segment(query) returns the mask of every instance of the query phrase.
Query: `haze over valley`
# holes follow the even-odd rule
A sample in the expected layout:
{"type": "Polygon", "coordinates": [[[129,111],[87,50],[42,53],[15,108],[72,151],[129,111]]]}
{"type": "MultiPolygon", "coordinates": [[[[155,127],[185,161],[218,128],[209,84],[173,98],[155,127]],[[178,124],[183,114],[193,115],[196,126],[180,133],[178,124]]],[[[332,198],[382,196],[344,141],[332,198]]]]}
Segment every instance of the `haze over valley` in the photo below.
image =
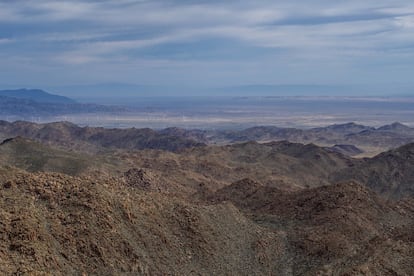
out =
{"type": "Polygon", "coordinates": [[[82,126],[95,126],[125,128],[132,127],[143,128],[147,127],[157,129],[172,127],[207,129],[241,129],[256,126],[270,126],[303,128],[320,127],[351,122],[377,127],[395,122],[400,122],[409,126],[413,126],[412,119],[414,115],[414,98],[408,97],[339,97],[315,96],[311,97],[261,96],[231,97],[227,96],[171,97],[102,98],[74,99],[63,97],[56,101],[53,94],[41,90],[29,89],[0,91],[0,118],[7,121],[26,120],[40,123],[58,121],[70,121],[82,126]],[[34,99],[24,95],[25,92],[29,94],[41,93],[44,98],[38,97],[34,99]],[[47,97],[52,98],[45,101],[47,97]]]}

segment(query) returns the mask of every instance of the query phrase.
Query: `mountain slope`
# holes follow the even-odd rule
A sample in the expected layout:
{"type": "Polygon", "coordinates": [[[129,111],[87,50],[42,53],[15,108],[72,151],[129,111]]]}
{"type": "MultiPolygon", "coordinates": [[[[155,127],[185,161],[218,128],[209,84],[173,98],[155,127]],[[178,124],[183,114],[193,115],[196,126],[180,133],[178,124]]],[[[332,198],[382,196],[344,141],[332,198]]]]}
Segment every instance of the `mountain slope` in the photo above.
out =
{"type": "Polygon", "coordinates": [[[407,126],[398,122],[395,122],[389,125],[385,125],[376,129],[379,131],[389,131],[398,132],[404,134],[413,134],[414,130],[414,129],[407,126]]]}
{"type": "Polygon", "coordinates": [[[329,149],[336,152],[349,156],[355,156],[363,153],[363,151],[357,147],[353,145],[347,145],[339,144],[341,145],[336,144],[336,145],[327,148],[329,149]]]}
{"type": "Polygon", "coordinates": [[[164,274],[187,275],[196,272],[203,275],[248,274],[267,274],[273,271],[285,274],[288,269],[283,262],[283,242],[277,235],[247,219],[239,210],[230,204],[222,204],[211,206],[194,205],[176,198],[157,193],[149,193],[108,180],[100,181],[83,178],[73,178],[58,174],[34,174],[21,173],[16,177],[9,178],[0,191],[0,232],[2,241],[0,245],[1,274],[26,273],[79,274],[83,273],[101,275],[125,274],[156,275],[164,274]]]}
{"type": "Polygon", "coordinates": [[[197,203],[178,197],[155,192],[148,192],[109,178],[70,177],[66,175],[41,173],[32,174],[18,171],[0,169],[0,240],[0,273],[7,275],[13,274],[90,274],[105,275],[109,274],[158,275],[162,274],[187,275],[194,273],[202,275],[338,275],[385,274],[408,275],[413,274],[414,239],[413,232],[414,202],[387,202],[365,188],[356,184],[345,184],[328,186],[291,193],[287,193],[246,180],[217,192],[218,198],[197,203]]]}
{"type": "Polygon", "coordinates": [[[7,137],[21,136],[27,138],[33,139],[37,141],[67,148],[91,152],[102,151],[110,149],[160,149],[174,151],[178,151],[188,147],[204,146],[203,144],[182,137],[163,134],[151,129],[137,129],[133,128],[125,129],[111,129],[87,127],[80,127],[74,124],[67,122],[60,122],[44,124],[38,124],[22,121],[18,121],[11,123],[4,121],[0,121],[0,136],[7,137]]]}
{"type": "Polygon", "coordinates": [[[144,168],[159,171],[165,178],[190,188],[195,192],[202,186],[206,186],[212,190],[218,189],[244,178],[249,178],[270,186],[285,190],[294,190],[330,184],[329,175],[335,172],[354,165],[357,161],[338,153],[315,146],[298,144],[282,141],[263,144],[252,142],[222,146],[213,146],[189,148],[177,153],[169,153],[147,150],[126,155],[122,154],[119,158],[127,159],[131,167],[144,168]]]}
{"type": "Polygon", "coordinates": [[[83,153],[66,151],[45,145],[23,137],[15,137],[7,139],[0,144],[0,165],[7,166],[11,166],[31,172],[58,172],[73,175],[77,175],[89,173],[93,170],[99,170],[102,172],[112,172],[116,171],[118,167],[122,166],[122,161],[112,159],[107,156],[88,155],[83,153]]]}
{"type": "Polygon", "coordinates": [[[28,100],[40,103],[45,103],[66,104],[75,104],[76,101],[67,97],[62,96],[48,93],[42,90],[38,89],[18,89],[14,90],[0,90],[0,97],[6,97],[20,99],[28,100]]]}
{"type": "Polygon", "coordinates": [[[340,275],[414,275],[414,198],[410,191],[413,175],[414,143],[371,158],[354,159],[327,148],[284,141],[264,143],[250,142],[220,146],[192,146],[193,140],[183,138],[177,128],[162,132],[153,130],[82,128],[70,123],[34,124],[26,122],[0,122],[0,134],[20,133],[37,141],[21,137],[8,138],[0,146],[0,274],[107,275],[340,275]],[[174,152],[162,150],[174,148],[178,145],[183,147],[174,152]],[[84,153],[91,148],[100,154],[84,153]],[[402,201],[399,195],[408,195],[402,201]]]}
{"type": "Polygon", "coordinates": [[[16,90],[0,90],[0,116],[13,119],[14,120],[32,120],[41,118],[43,119],[51,117],[73,114],[107,113],[118,112],[124,112],[128,110],[128,108],[116,106],[109,106],[93,104],[87,104],[79,103],[74,100],[67,97],[51,94],[39,89],[20,89],[16,90]]]}
{"type": "MultiPolygon", "coordinates": [[[[67,122],[44,124],[37,124],[19,121],[12,123],[0,121],[0,137],[6,138],[18,136],[26,137],[42,143],[94,154],[100,152],[127,163],[127,168],[120,168],[119,171],[125,171],[129,168],[143,168],[157,171],[174,185],[197,190],[199,184],[208,183],[211,190],[216,190],[244,178],[258,180],[264,184],[286,190],[293,190],[332,184],[337,182],[355,180],[384,195],[394,198],[399,198],[405,195],[413,195],[414,169],[412,154],[412,144],[384,153],[370,159],[355,159],[345,156],[356,154],[359,148],[349,145],[338,145],[332,148],[322,148],[312,144],[306,145],[284,141],[265,143],[250,142],[223,146],[206,146],[183,136],[175,130],[176,137],[171,131],[156,131],[149,129],[111,129],[84,127],[83,128],[67,122]],[[144,150],[139,152],[128,152],[132,150],[144,150]],[[177,152],[168,154],[163,150],[177,152]],[[346,155],[339,153],[346,151],[346,155]]],[[[33,156],[42,156],[38,154],[33,152],[33,156]]]]}
{"type": "Polygon", "coordinates": [[[331,178],[335,181],[344,181],[355,180],[366,185],[370,188],[387,197],[396,199],[409,196],[414,196],[414,143],[411,143],[393,150],[382,153],[370,159],[366,159],[356,167],[347,168],[332,175],[331,178]]]}
{"type": "MultiPolygon", "coordinates": [[[[414,141],[414,129],[400,123],[395,123],[377,128],[361,125],[354,123],[347,123],[343,124],[338,124],[322,127],[308,129],[282,128],[274,126],[259,126],[241,130],[209,130],[201,131],[197,130],[169,129],[164,131],[171,132],[203,142],[213,144],[219,144],[238,143],[250,141],[265,142],[286,140],[290,142],[303,143],[313,143],[319,146],[330,147],[337,145],[351,145],[358,148],[367,156],[374,156],[380,152],[406,144],[414,141]]],[[[354,155],[354,151],[352,151],[350,156],[354,155]]],[[[346,153],[346,151],[341,152],[346,153]]]]}
{"type": "Polygon", "coordinates": [[[250,217],[259,224],[277,230],[284,230],[292,253],[291,262],[294,263],[292,275],[411,275],[414,271],[411,263],[414,259],[414,243],[413,234],[408,232],[414,230],[413,217],[414,206],[413,201],[399,203],[393,202],[388,202],[363,186],[353,183],[346,183],[315,188],[292,193],[288,193],[272,188],[258,185],[253,182],[245,180],[234,184],[219,191],[209,198],[215,202],[230,201],[243,210],[250,212],[250,217]]]}

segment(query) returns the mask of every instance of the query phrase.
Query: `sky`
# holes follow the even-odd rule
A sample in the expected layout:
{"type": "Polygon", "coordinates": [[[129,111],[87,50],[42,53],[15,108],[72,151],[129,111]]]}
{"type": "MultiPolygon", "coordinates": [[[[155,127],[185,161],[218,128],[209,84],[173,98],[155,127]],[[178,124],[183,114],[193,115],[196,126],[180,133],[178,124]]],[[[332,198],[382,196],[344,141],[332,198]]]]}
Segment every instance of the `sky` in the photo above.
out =
{"type": "Polygon", "coordinates": [[[61,94],[80,96],[85,95],[117,95],[117,93],[140,96],[163,95],[185,95],[238,93],[275,95],[291,93],[309,95],[414,95],[414,0],[374,0],[244,1],[194,1],[188,0],[142,1],[122,0],[112,1],[61,0],[0,0],[0,89],[24,87],[50,89],[61,94]]]}

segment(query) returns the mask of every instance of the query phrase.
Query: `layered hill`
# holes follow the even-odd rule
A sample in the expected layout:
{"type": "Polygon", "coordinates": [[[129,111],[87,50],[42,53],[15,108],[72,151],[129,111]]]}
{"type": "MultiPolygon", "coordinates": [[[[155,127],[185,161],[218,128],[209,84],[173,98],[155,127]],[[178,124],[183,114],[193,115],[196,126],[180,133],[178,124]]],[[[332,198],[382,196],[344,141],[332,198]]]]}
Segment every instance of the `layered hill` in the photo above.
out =
{"type": "Polygon", "coordinates": [[[307,129],[302,129],[270,127],[256,127],[247,129],[240,132],[236,132],[225,136],[235,141],[240,141],[245,139],[256,140],[278,140],[282,139],[294,142],[313,142],[329,144],[339,144],[352,141],[354,145],[362,144],[363,145],[388,145],[390,146],[401,145],[408,142],[414,138],[414,129],[399,123],[395,123],[377,128],[351,123],[332,125],[331,126],[307,129]],[[401,140],[393,141],[391,140],[396,137],[400,137],[401,140]],[[367,138],[360,141],[358,139],[367,138]]]}
{"type": "Polygon", "coordinates": [[[76,101],[67,97],[51,94],[39,89],[18,89],[14,90],[0,90],[0,97],[6,97],[11,98],[28,100],[41,103],[45,103],[66,104],[75,104],[76,101]]]}
{"type": "Polygon", "coordinates": [[[190,148],[178,153],[168,153],[161,151],[155,151],[147,150],[128,154],[121,153],[119,157],[129,162],[129,166],[149,169],[158,171],[166,178],[196,190],[201,186],[206,186],[213,190],[217,189],[244,178],[258,179],[264,184],[286,190],[294,190],[330,184],[329,177],[334,172],[350,167],[359,162],[341,154],[310,144],[306,145],[283,141],[263,144],[252,142],[222,146],[213,146],[190,148]]]}
{"type": "Polygon", "coordinates": [[[37,124],[19,121],[12,123],[0,121],[0,138],[5,139],[18,136],[25,137],[17,139],[0,147],[5,152],[6,148],[13,160],[9,158],[7,162],[20,168],[33,171],[30,167],[48,168],[50,163],[56,167],[61,161],[63,169],[51,171],[63,172],[64,164],[73,163],[73,174],[77,165],[80,171],[84,168],[95,168],[97,163],[108,164],[124,164],[111,171],[121,172],[133,168],[143,168],[157,171],[172,183],[196,190],[199,184],[209,184],[210,189],[217,189],[244,178],[258,179],[266,185],[288,190],[292,190],[327,185],[341,181],[355,180],[385,195],[399,198],[406,194],[411,195],[412,191],[414,164],[412,164],[412,144],[383,153],[372,158],[356,159],[347,156],[357,154],[358,148],[351,145],[338,145],[331,147],[320,147],[313,144],[303,144],[284,141],[264,143],[250,142],[221,146],[207,146],[177,132],[156,131],[149,129],[113,129],[82,127],[66,122],[43,124],[37,124]],[[90,156],[99,152],[101,156],[99,160],[114,158],[119,161],[97,161],[85,166],[85,160],[97,160],[90,156]],[[18,158],[27,158],[26,165],[18,158]],[[59,156],[56,163],[51,156],[59,156]],[[51,146],[51,150],[44,148],[45,144],[51,146]],[[79,161],[67,161],[74,158],[79,161]],[[71,153],[67,149],[77,151],[71,153]],[[57,146],[60,152],[55,151],[57,146]],[[33,161],[34,156],[38,163],[33,161]]]}
{"type": "Polygon", "coordinates": [[[353,146],[357,148],[349,151],[337,147],[333,150],[338,150],[351,156],[356,155],[364,154],[368,156],[372,156],[389,149],[401,146],[414,141],[414,129],[397,122],[377,128],[351,123],[332,125],[325,127],[307,129],[287,128],[282,128],[274,126],[262,126],[254,127],[242,130],[207,130],[203,131],[191,130],[186,131],[173,128],[164,130],[165,133],[174,133],[200,141],[212,144],[220,144],[237,143],[251,141],[263,142],[287,140],[287,141],[301,143],[313,143],[320,146],[334,147],[336,145],[342,145],[353,146]],[[365,151],[363,153],[358,151],[365,151]]]}
{"type": "Polygon", "coordinates": [[[3,166],[15,167],[30,172],[56,172],[71,175],[79,175],[92,173],[94,171],[99,171],[102,173],[114,173],[123,166],[122,160],[115,160],[108,155],[92,155],[84,153],[64,150],[47,145],[25,138],[19,136],[4,140],[0,145],[0,165],[3,166]]]}
{"type": "Polygon", "coordinates": [[[240,131],[224,130],[191,130],[176,128],[169,128],[160,130],[127,128],[123,129],[111,129],[95,127],[81,127],[68,122],[61,122],[45,124],[38,124],[22,121],[10,123],[6,121],[0,121],[0,138],[4,139],[16,136],[21,136],[43,142],[57,144],[69,147],[88,149],[107,148],[134,149],[143,149],[147,148],[169,150],[174,151],[203,144],[222,145],[254,141],[262,143],[273,141],[288,141],[294,143],[314,144],[350,156],[373,156],[383,151],[398,147],[414,141],[414,129],[399,123],[395,123],[376,128],[350,123],[319,128],[307,129],[282,128],[274,127],[256,127],[240,131]]]}
{"type": "Polygon", "coordinates": [[[4,121],[0,121],[0,137],[6,138],[20,136],[48,144],[59,146],[66,148],[94,152],[101,150],[114,149],[143,149],[147,148],[154,149],[160,149],[173,151],[177,151],[187,147],[202,146],[203,144],[183,137],[164,134],[151,129],[137,129],[133,128],[127,129],[112,129],[88,127],[80,127],[74,124],[67,122],[60,122],[43,124],[39,124],[22,121],[18,121],[11,123],[4,121]]]}
{"type": "Polygon", "coordinates": [[[288,269],[277,256],[283,256],[283,242],[280,237],[267,229],[256,224],[231,204],[221,204],[208,206],[195,205],[178,198],[143,191],[112,180],[101,181],[85,178],[74,178],[58,174],[29,174],[20,172],[14,177],[9,177],[3,182],[0,195],[1,217],[0,270],[1,274],[35,274],[48,273],[56,275],[65,274],[93,274],[97,275],[120,274],[138,274],[142,275],[167,274],[182,275],[196,273],[204,275],[219,274],[267,274],[273,271],[284,271],[288,269]]]}
{"type": "Polygon", "coordinates": [[[414,259],[413,235],[409,232],[413,230],[413,201],[399,203],[386,201],[373,192],[358,184],[349,183],[327,186],[290,193],[283,192],[274,188],[263,186],[253,181],[245,179],[220,190],[208,198],[216,203],[225,201],[229,201],[244,210],[250,213],[250,217],[258,224],[277,231],[283,231],[288,242],[291,255],[287,258],[292,266],[291,275],[409,275],[414,272],[411,263],[414,259]]]}
{"type": "Polygon", "coordinates": [[[366,159],[356,167],[348,168],[338,172],[332,176],[333,181],[344,181],[355,180],[365,185],[383,195],[390,198],[401,198],[414,196],[414,143],[411,143],[393,150],[382,153],[370,159],[366,159]]]}
{"type": "MultiPolygon", "coordinates": [[[[344,144],[328,147],[284,141],[260,143],[252,141],[227,145],[205,145],[195,141],[199,131],[189,133],[179,129],[164,130],[83,128],[69,123],[35,124],[24,122],[0,122],[0,134],[7,138],[0,145],[0,274],[105,275],[390,275],[414,275],[414,196],[412,187],[414,182],[414,146],[410,144],[382,153],[372,158],[356,159],[342,153],[356,151],[356,147],[344,144]]],[[[359,126],[347,125],[357,131],[359,126]]]]}
{"type": "Polygon", "coordinates": [[[353,145],[336,144],[336,145],[327,148],[329,149],[336,152],[349,156],[355,156],[359,155],[363,153],[363,150],[362,150],[357,147],[353,145]]]}
{"type": "Polygon", "coordinates": [[[0,116],[20,119],[31,120],[35,117],[40,117],[45,118],[64,115],[75,114],[105,113],[122,112],[128,111],[125,107],[113,106],[108,106],[93,104],[87,104],[79,103],[69,98],[48,93],[42,90],[34,89],[19,89],[17,90],[0,90],[0,116]]]}
{"type": "Polygon", "coordinates": [[[289,193],[245,181],[218,191],[203,202],[195,202],[162,193],[147,191],[115,179],[78,178],[60,174],[30,173],[9,170],[0,172],[1,189],[0,194],[0,239],[0,270],[2,274],[135,274],[147,275],[162,274],[186,275],[193,273],[204,275],[220,274],[257,275],[358,275],[365,274],[386,275],[390,273],[397,275],[410,275],[414,272],[412,265],[414,253],[413,225],[414,207],[413,202],[387,202],[358,184],[342,184],[289,193]]]}

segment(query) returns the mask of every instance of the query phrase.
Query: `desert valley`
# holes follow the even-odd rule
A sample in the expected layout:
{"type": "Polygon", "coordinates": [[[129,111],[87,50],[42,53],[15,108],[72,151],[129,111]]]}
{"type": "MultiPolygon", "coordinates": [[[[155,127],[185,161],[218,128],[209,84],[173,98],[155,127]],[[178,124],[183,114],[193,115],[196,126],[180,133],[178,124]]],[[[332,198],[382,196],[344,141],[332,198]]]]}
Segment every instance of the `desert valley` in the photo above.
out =
{"type": "Polygon", "coordinates": [[[292,1],[121,0],[2,0],[0,4],[0,275],[74,275],[78,276],[135,275],[381,276],[414,276],[414,78],[414,2],[405,0],[292,1]]]}

